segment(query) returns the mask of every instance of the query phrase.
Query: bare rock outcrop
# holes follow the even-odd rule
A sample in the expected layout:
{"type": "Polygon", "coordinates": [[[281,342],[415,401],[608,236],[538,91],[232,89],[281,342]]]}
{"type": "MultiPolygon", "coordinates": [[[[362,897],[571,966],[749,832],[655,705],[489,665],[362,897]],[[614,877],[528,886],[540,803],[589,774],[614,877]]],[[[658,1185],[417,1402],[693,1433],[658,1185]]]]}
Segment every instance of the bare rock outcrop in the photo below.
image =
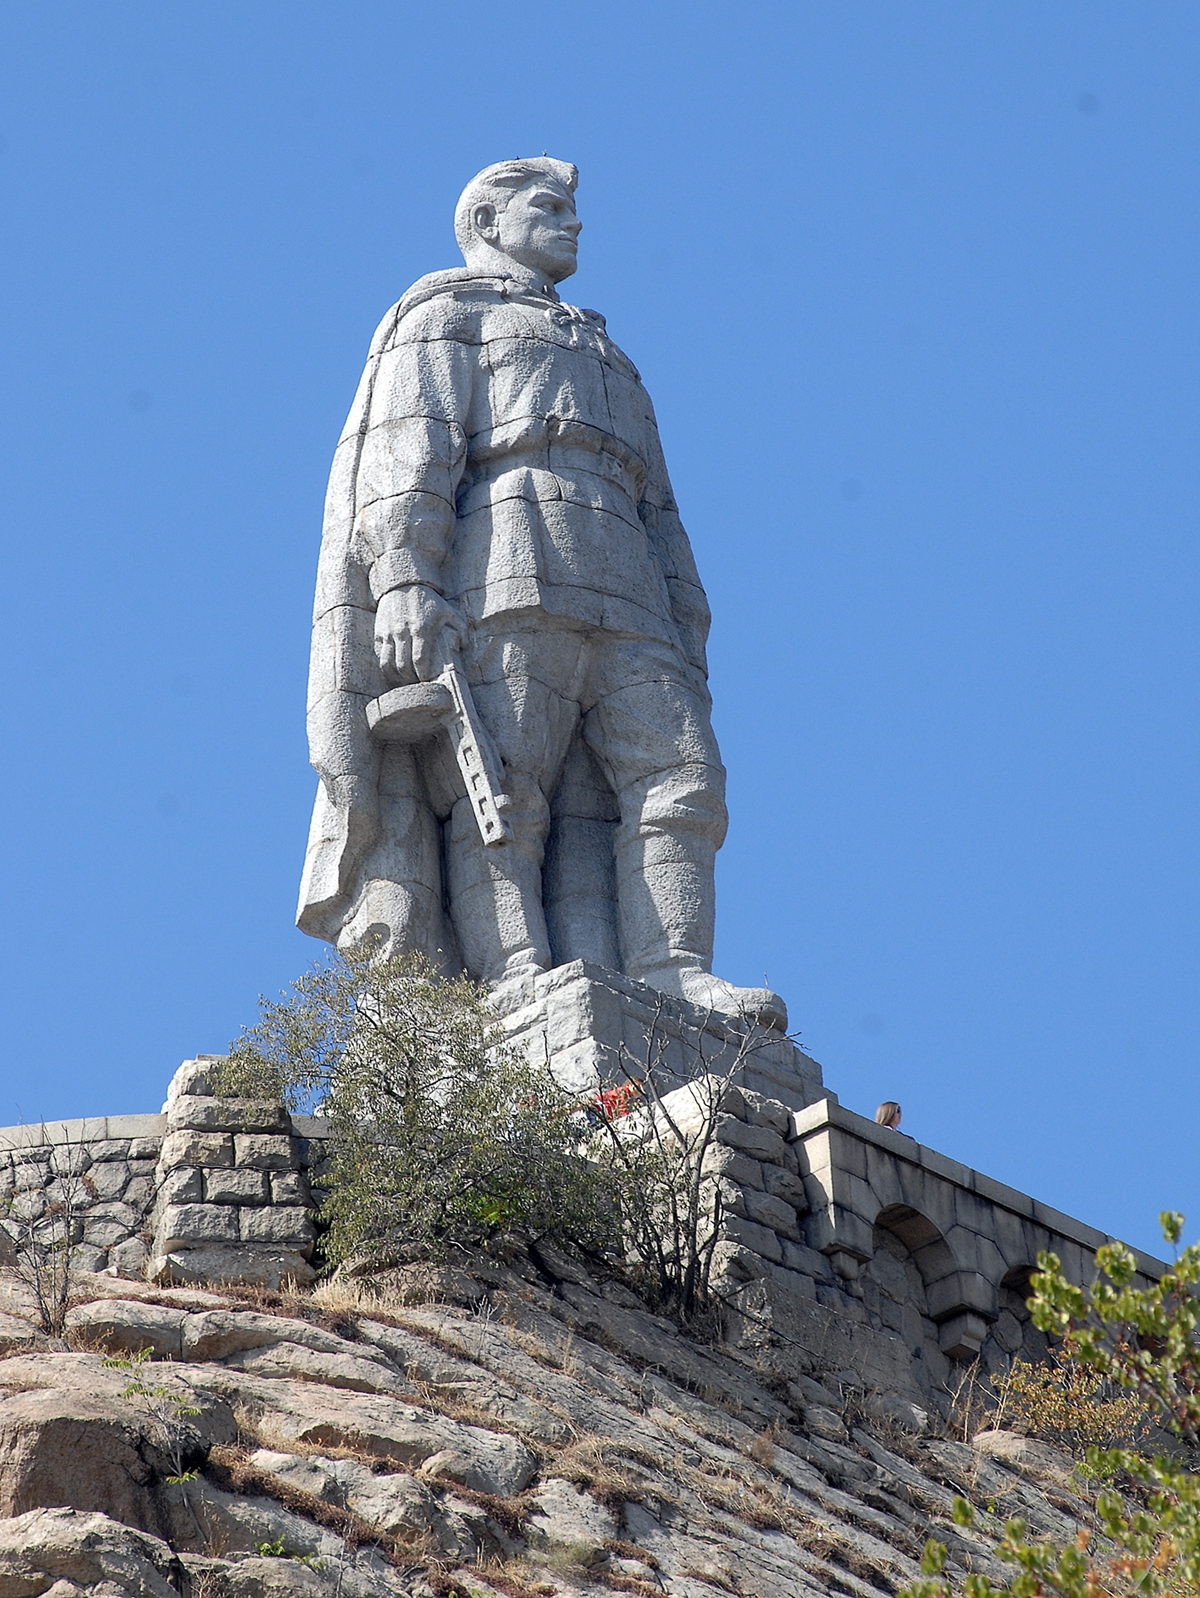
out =
{"type": "MultiPolygon", "coordinates": [[[[353,1284],[276,1298],[87,1278],[67,1335],[90,1352],[70,1352],[16,1335],[0,1355],[0,1598],[68,1598],[81,1593],[220,1598],[424,1598],[449,1589],[476,1595],[525,1590],[574,1598],[608,1589],[710,1598],[715,1590],[782,1598],[831,1593],[872,1598],[913,1581],[927,1536],[946,1542],[952,1578],[973,1570],[1004,1577],[994,1551],[1005,1517],[1021,1515],[1037,1535],[1072,1539],[1092,1509],[1058,1457],[1003,1432],[958,1442],[940,1416],[802,1350],[778,1348],[768,1363],[747,1349],[696,1341],[643,1307],[626,1288],[549,1254],[508,1270],[489,1266],[443,1290],[438,1272],[415,1273],[373,1296],[353,1284]],[[172,1414],[193,1479],[178,1483],[163,1428],[172,1414]],[[977,1505],[975,1527],[955,1527],[951,1512],[958,1493],[977,1505]],[[137,1382],[158,1392],[157,1408],[132,1388],[128,1360],[145,1351],[137,1382]]],[[[0,1304],[28,1326],[19,1288],[0,1269],[0,1304]]]]}
{"type": "MultiPolygon", "coordinates": [[[[128,1526],[162,1535],[170,1530],[171,1512],[164,1493],[165,1478],[174,1472],[171,1454],[161,1424],[145,1404],[128,1395],[129,1374],[107,1368],[97,1354],[46,1352],[0,1360],[0,1518],[40,1507],[62,1507],[102,1513],[128,1526]]],[[[198,1399],[167,1368],[159,1366],[154,1379],[198,1414],[182,1416],[176,1406],[168,1406],[180,1450],[177,1463],[188,1469],[204,1460],[214,1442],[231,1442],[238,1432],[230,1409],[222,1399],[205,1394],[198,1399]]]]}
{"type": "Polygon", "coordinates": [[[5,1598],[32,1598],[54,1591],[55,1596],[90,1592],[103,1584],[107,1593],[119,1593],[130,1598],[179,1598],[186,1576],[185,1567],[164,1541],[144,1534],[105,1515],[66,1508],[41,1508],[10,1518],[0,1518],[0,1594],[5,1598]]]}

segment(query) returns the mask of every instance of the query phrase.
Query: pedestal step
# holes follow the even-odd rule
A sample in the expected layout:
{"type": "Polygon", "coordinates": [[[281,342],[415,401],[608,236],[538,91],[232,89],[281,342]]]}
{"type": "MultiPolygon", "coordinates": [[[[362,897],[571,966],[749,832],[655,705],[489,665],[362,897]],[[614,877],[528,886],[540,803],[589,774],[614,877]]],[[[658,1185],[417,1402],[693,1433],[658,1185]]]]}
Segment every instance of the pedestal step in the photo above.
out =
{"type": "Polygon", "coordinates": [[[603,967],[580,960],[499,988],[492,996],[508,1038],[549,1064],[556,1078],[568,1089],[581,1092],[643,1074],[650,1064],[664,1083],[673,1078],[682,1083],[708,1072],[736,1078],[738,1083],[798,1110],[823,1097],[821,1067],[778,1031],[725,1017],[656,990],[603,967]]]}

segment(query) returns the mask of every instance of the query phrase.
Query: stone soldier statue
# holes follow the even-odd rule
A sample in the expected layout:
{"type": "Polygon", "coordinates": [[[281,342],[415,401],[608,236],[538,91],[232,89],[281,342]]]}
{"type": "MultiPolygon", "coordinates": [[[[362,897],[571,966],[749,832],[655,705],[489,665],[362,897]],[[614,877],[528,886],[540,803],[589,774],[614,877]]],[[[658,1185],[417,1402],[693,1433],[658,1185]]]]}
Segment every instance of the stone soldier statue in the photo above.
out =
{"type": "Polygon", "coordinates": [[[466,266],[421,278],[387,314],[378,330],[330,475],[316,597],[308,717],[311,758],[320,778],[297,920],[302,930],[343,946],[373,934],[393,949],[421,949],[447,970],[463,969],[493,987],[583,957],[706,1007],[786,1026],[783,1002],[769,990],[739,988],[710,975],[714,926],[714,857],[725,833],[724,774],[711,724],[704,649],[710,615],[667,476],[651,402],[634,367],[608,336],[601,315],[562,304],[554,287],[577,269],[576,168],[546,157],[492,165],[466,186],[454,222],[466,266]],[[486,839],[469,758],[478,761],[493,834],[486,839]]]}

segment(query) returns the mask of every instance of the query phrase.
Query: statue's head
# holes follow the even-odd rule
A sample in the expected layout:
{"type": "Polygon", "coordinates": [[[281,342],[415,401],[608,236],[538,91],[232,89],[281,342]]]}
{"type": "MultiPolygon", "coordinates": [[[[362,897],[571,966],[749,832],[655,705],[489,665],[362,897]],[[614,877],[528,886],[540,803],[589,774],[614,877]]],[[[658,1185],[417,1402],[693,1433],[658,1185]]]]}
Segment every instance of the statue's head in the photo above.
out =
{"type": "Polygon", "coordinates": [[[581,225],[576,216],[574,198],[578,175],[575,166],[545,156],[499,163],[486,168],[469,183],[458,201],[455,216],[455,235],[469,268],[490,272],[504,269],[502,258],[534,272],[553,284],[564,280],[576,271],[577,240],[581,225]]]}

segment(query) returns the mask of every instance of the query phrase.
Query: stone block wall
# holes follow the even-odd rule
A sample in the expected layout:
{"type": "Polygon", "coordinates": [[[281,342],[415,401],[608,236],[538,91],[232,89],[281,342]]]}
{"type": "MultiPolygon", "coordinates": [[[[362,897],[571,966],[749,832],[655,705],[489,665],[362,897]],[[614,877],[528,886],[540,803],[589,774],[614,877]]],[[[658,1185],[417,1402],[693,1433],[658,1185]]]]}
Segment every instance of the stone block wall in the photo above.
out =
{"type": "MultiPolygon", "coordinates": [[[[1005,1369],[1016,1355],[1039,1359],[1047,1346],[1027,1312],[1028,1278],[1042,1249],[1058,1254],[1070,1279],[1082,1285],[1095,1276],[1094,1253],[1108,1236],[840,1106],[833,1095],[799,1110],[716,1078],[678,1090],[662,1102],[683,1135],[694,1136],[710,1106],[716,1111],[712,1142],[703,1156],[711,1211],[719,1216],[720,1237],[714,1254],[714,1286],[725,1306],[726,1336],[769,1355],[785,1371],[800,1364],[851,1371],[867,1389],[906,1395],[943,1409],[965,1363],[979,1360],[984,1374],[1005,1369]]],[[[1163,1263],[1138,1253],[1141,1285],[1161,1275],[1163,1263]]]]}
{"type": "Polygon", "coordinates": [[[307,1170],[308,1156],[282,1103],[214,1096],[213,1057],[201,1057],[180,1067],[168,1089],[166,1128],[154,1174],[155,1196],[151,1219],[151,1250],[145,1273],[153,1280],[178,1283],[251,1282],[274,1288],[289,1279],[305,1286],[316,1276],[309,1262],[316,1240],[307,1170]]]}
{"type": "MultiPolygon", "coordinates": [[[[605,1029],[578,1085],[581,1090],[620,1075],[656,1037],[679,1050],[681,1085],[661,1102],[679,1131],[690,1139],[710,1113],[713,1131],[702,1160],[711,1215],[720,1215],[713,1281],[724,1308],[726,1336],[793,1378],[798,1372],[834,1370],[863,1387],[945,1409],[964,1368],[995,1373],[1019,1354],[1037,1359],[1046,1349],[1024,1306],[1029,1274],[1043,1248],[1057,1253],[1073,1281],[1089,1282],[1104,1234],[846,1109],[826,1090],[812,1102],[820,1071],[787,1063],[787,1039],[767,1039],[769,1073],[743,1051],[744,1031],[673,1007],[648,1012],[639,985],[596,975],[581,967],[551,974],[508,1016],[511,1033],[584,1070],[579,1029],[605,1029]],[[761,1089],[781,1083],[789,1098],[761,1089]]],[[[181,1065],[161,1115],[102,1118],[0,1131],[0,1261],[12,1258],[12,1240],[31,1223],[50,1238],[70,1207],[75,1264],[84,1269],[169,1282],[307,1283],[313,1279],[314,1209],[322,1194],[327,1124],[317,1118],[291,1117],[279,1103],[220,1098],[211,1093],[214,1056],[181,1065]]],[[[1142,1282],[1158,1277],[1162,1263],[1139,1254],[1142,1282]]]]}
{"type": "Polygon", "coordinates": [[[154,1201],[156,1164],[167,1121],[161,1114],[89,1118],[0,1129],[0,1257],[11,1257],[13,1240],[31,1225],[48,1235],[62,1225],[63,1212],[69,1212],[76,1261],[81,1269],[100,1271],[111,1269],[128,1276],[138,1276],[147,1256],[145,1222],[154,1201]]]}
{"type": "Polygon", "coordinates": [[[13,1260],[16,1244],[31,1225],[44,1242],[61,1235],[68,1211],[74,1264],[79,1269],[163,1281],[253,1282],[274,1288],[287,1278],[309,1283],[314,1239],[311,1178],[319,1183],[326,1127],[318,1117],[291,1117],[281,1104],[212,1097],[210,1072],[218,1057],[202,1056],[184,1063],[171,1081],[163,1114],[83,1119],[0,1130],[0,1263],[13,1260]]]}

